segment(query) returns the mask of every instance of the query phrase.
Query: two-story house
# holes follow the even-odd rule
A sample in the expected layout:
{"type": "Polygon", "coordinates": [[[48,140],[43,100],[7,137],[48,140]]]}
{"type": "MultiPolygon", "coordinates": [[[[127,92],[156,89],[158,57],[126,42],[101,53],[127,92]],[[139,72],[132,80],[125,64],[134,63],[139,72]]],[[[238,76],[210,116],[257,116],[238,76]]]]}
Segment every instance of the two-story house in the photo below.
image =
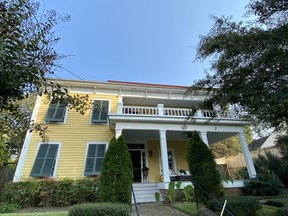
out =
{"type": "Polygon", "coordinates": [[[187,121],[187,117],[191,113],[191,109],[207,97],[205,90],[194,95],[186,95],[187,87],[181,86],[123,82],[114,81],[102,82],[71,80],[52,80],[68,89],[70,94],[88,95],[97,109],[92,108],[83,115],[71,110],[59,103],[48,102],[45,96],[38,96],[33,113],[32,119],[36,122],[47,123],[49,142],[42,143],[38,134],[28,132],[25,141],[13,181],[17,181],[32,177],[75,178],[99,175],[102,161],[106,150],[112,137],[124,135],[133,163],[134,183],[156,183],[158,188],[166,188],[173,176],[178,175],[180,169],[189,170],[186,161],[187,132],[195,130],[199,132],[204,142],[209,145],[238,134],[250,178],[256,175],[253,163],[250,156],[243,130],[243,126],[248,123],[239,118],[232,109],[221,112],[213,110],[198,110],[193,117],[193,121],[187,121]],[[141,169],[145,166],[149,167],[148,176],[145,176],[141,169]]]}

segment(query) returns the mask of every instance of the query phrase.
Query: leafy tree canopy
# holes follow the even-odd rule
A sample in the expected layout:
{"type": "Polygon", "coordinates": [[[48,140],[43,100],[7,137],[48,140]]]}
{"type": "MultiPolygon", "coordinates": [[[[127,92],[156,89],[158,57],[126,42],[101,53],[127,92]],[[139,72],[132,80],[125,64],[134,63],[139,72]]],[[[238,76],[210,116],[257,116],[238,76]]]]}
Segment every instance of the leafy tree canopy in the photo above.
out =
{"type": "Polygon", "coordinates": [[[197,49],[197,60],[203,60],[209,58],[211,61],[211,72],[207,74],[205,78],[196,82],[192,89],[196,89],[206,87],[211,90],[212,97],[205,102],[204,105],[218,104],[222,106],[232,105],[237,106],[241,113],[248,113],[251,119],[256,120],[265,126],[278,128],[288,123],[288,48],[288,0],[252,0],[247,6],[247,14],[256,18],[252,21],[237,23],[226,17],[213,17],[214,21],[214,25],[210,31],[206,36],[202,36],[197,49]]]}

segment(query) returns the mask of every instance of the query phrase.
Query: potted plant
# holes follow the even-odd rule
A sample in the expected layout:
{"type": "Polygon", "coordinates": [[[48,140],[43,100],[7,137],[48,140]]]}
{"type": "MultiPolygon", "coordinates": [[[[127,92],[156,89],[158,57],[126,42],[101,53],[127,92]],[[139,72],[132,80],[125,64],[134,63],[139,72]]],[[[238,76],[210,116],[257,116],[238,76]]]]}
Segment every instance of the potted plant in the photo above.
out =
{"type": "Polygon", "coordinates": [[[182,169],[179,170],[179,171],[181,175],[186,175],[186,170],[182,169]]]}
{"type": "Polygon", "coordinates": [[[142,168],[143,174],[144,176],[148,176],[148,174],[149,168],[145,166],[142,168]]]}

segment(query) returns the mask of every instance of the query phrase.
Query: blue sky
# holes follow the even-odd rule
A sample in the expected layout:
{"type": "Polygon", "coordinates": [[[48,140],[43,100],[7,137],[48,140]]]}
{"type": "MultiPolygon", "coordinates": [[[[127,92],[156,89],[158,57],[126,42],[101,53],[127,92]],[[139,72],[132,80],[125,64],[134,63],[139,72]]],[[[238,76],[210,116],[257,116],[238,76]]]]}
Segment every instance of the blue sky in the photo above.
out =
{"type": "MultiPolygon", "coordinates": [[[[72,56],[61,61],[63,67],[85,80],[103,81],[112,80],[179,85],[191,85],[194,80],[204,77],[204,69],[208,67],[208,62],[193,62],[196,52],[196,47],[199,41],[199,36],[207,34],[211,28],[212,22],[208,15],[213,14],[219,16],[224,15],[228,16],[232,15],[234,20],[241,20],[245,11],[245,7],[250,0],[203,0],[199,1],[187,0],[84,0],[80,1],[62,0],[42,0],[41,2],[45,9],[54,9],[59,13],[71,14],[71,21],[67,23],[62,23],[55,28],[56,33],[61,39],[55,48],[57,52],[72,56]]],[[[62,70],[55,73],[59,78],[66,78],[79,79],[69,72],[62,70]]]]}

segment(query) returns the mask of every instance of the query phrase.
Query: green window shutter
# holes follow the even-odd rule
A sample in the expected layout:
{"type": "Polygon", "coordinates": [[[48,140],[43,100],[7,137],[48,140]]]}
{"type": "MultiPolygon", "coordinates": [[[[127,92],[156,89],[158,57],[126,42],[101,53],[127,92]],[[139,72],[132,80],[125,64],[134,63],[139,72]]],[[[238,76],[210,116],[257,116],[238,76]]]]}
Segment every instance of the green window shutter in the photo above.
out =
{"type": "Polygon", "coordinates": [[[103,159],[105,154],[106,146],[105,144],[90,144],[89,143],[87,156],[86,160],[86,164],[84,174],[86,176],[91,176],[98,175],[100,174],[101,166],[103,159]]]}
{"type": "Polygon", "coordinates": [[[58,144],[41,144],[36,157],[30,176],[35,177],[48,177],[53,175],[54,168],[55,166],[56,158],[59,146],[58,144]]]}
{"type": "Polygon", "coordinates": [[[107,123],[108,115],[109,105],[109,101],[107,101],[95,100],[92,112],[92,120],[91,118],[92,123],[107,123]]]}
{"type": "Polygon", "coordinates": [[[45,121],[50,122],[63,122],[64,120],[65,115],[66,111],[66,105],[59,102],[54,102],[52,101],[49,106],[45,119],[45,121]]]}

